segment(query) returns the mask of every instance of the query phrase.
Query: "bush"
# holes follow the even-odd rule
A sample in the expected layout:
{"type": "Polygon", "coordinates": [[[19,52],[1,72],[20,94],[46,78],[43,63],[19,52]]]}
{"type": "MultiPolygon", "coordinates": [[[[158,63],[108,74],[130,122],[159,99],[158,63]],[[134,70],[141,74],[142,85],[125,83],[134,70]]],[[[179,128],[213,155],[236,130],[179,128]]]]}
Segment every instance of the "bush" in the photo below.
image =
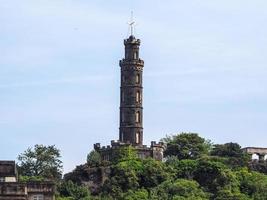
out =
{"type": "Polygon", "coordinates": [[[71,181],[66,181],[68,182],[62,182],[58,187],[58,191],[61,197],[65,197],[72,198],[74,200],[80,200],[85,198],[89,198],[90,196],[90,194],[88,188],[84,187],[85,186],[80,186],[76,184],[71,181]]]}

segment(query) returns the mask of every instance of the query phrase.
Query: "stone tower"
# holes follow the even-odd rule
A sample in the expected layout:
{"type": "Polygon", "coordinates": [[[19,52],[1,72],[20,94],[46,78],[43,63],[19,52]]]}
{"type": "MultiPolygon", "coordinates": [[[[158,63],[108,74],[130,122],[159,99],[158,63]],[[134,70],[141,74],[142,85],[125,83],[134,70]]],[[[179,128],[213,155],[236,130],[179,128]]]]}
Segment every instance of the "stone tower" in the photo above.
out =
{"type": "Polygon", "coordinates": [[[121,72],[120,107],[120,120],[119,141],[126,143],[129,143],[134,146],[139,146],[143,145],[143,117],[142,96],[143,92],[142,81],[142,73],[144,65],[144,61],[139,58],[139,52],[140,40],[131,35],[129,38],[124,40],[125,52],[125,57],[120,62],[121,72]]]}
{"type": "Polygon", "coordinates": [[[112,161],[117,158],[118,149],[131,146],[135,149],[137,156],[142,159],[149,158],[153,158],[160,161],[163,159],[163,155],[164,145],[162,142],[156,143],[155,141],[151,141],[151,146],[143,145],[143,112],[142,101],[143,89],[142,85],[143,81],[142,77],[144,64],[144,61],[139,58],[139,52],[140,40],[135,38],[133,35],[133,22],[131,22],[131,33],[130,37],[124,40],[125,52],[124,59],[120,60],[121,74],[120,101],[120,118],[119,141],[112,140],[110,145],[103,146],[99,143],[94,144],[95,151],[99,152],[102,160],[107,161],[112,161]]]}

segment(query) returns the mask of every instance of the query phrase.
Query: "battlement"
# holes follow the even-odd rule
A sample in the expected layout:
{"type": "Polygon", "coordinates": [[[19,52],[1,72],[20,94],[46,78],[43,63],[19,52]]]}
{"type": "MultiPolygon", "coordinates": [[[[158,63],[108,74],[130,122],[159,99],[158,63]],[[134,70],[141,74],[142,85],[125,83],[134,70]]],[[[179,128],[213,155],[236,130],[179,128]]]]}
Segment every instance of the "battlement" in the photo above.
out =
{"type": "Polygon", "coordinates": [[[112,140],[111,143],[111,145],[103,146],[99,143],[94,144],[94,150],[100,153],[102,160],[106,160],[108,161],[112,160],[113,156],[113,152],[114,153],[118,152],[116,150],[122,147],[126,147],[131,146],[135,149],[138,157],[143,159],[144,158],[148,158],[150,157],[161,161],[163,158],[164,143],[162,142],[157,143],[156,141],[152,141],[150,146],[144,145],[140,145],[132,146],[130,142],[124,143],[124,142],[112,140]]]}
{"type": "Polygon", "coordinates": [[[136,60],[130,59],[121,59],[119,63],[121,67],[126,65],[129,66],[136,66],[134,65],[138,66],[142,66],[144,65],[144,61],[140,59],[134,59],[136,60]]]}
{"type": "Polygon", "coordinates": [[[131,35],[129,38],[125,39],[124,40],[124,45],[130,45],[128,44],[135,45],[140,45],[141,41],[140,39],[136,39],[135,37],[131,35]]]}
{"type": "Polygon", "coordinates": [[[163,148],[164,147],[164,143],[162,142],[158,142],[158,143],[155,141],[151,141],[151,148],[154,147],[158,147],[163,148]]]}

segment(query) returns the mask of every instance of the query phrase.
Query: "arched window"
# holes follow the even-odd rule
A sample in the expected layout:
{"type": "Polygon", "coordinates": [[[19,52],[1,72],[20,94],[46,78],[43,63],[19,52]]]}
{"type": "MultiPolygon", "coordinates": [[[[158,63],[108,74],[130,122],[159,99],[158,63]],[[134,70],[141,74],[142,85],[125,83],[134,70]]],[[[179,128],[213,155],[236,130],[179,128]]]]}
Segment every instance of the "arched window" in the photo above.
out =
{"type": "Polygon", "coordinates": [[[140,133],[138,131],[136,134],[135,142],[138,144],[140,143],[140,133]]]}
{"type": "Polygon", "coordinates": [[[121,134],[121,140],[122,142],[124,138],[123,137],[124,133],[122,131],[121,134]]]}
{"type": "Polygon", "coordinates": [[[140,113],[141,112],[137,111],[135,117],[135,119],[136,123],[140,123],[140,113]]]}
{"type": "Polygon", "coordinates": [[[138,53],[136,52],[134,52],[134,59],[137,59],[138,57],[138,53]]]}
{"type": "Polygon", "coordinates": [[[136,102],[140,103],[141,100],[140,91],[137,91],[136,94],[136,102]]]}
{"type": "Polygon", "coordinates": [[[136,77],[136,83],[139,84],[140,82],[140,74],[137,74],[136,77]]]}
{"type": "Polygon", "coordinates": [[[124,113],[122,112],[121,117],[123,119],[121,119],[123,123],[125,120],[124,113]]]}

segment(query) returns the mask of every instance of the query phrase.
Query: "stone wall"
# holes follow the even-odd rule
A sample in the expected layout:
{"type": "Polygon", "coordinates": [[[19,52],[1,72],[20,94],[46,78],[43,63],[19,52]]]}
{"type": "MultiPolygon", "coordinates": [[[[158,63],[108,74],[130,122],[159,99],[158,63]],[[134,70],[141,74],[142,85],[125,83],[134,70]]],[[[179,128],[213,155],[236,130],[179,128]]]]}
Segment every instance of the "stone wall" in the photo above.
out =
{"type": "Polygon", "coordinates": [[[44,198],[44,200],[55,200],[55,184],[51,182],[31,182],[26,184],[26,183],[13,182],[7,183],[9,182],[2,182],[4,183],[0,183],[0,200],[33,200],[35,195],[42,195],[44,198]]]}
{"type": "Polygon", "coordinates": [[[143,159],[148,158],[153,158],[156,160],[162,161],[163,157],[164,145],[162,142],[157,143],[154,141],[151,142],[151,146],[149,147],[148,147],[145,145],[133,146],[129,143],[124,143],[119,141],[115,142],[113,139],[111,142],[111,145],[105,146],[101,146],[100,143],[96,143],[94,146],[95,151],[99,152],[101,156],[102,160],[107,161],[112,161],[116,155],[118,149],[122,147],[126,147],[129,146],[133,147],[136,151],[138,157],[143,159]]]}

